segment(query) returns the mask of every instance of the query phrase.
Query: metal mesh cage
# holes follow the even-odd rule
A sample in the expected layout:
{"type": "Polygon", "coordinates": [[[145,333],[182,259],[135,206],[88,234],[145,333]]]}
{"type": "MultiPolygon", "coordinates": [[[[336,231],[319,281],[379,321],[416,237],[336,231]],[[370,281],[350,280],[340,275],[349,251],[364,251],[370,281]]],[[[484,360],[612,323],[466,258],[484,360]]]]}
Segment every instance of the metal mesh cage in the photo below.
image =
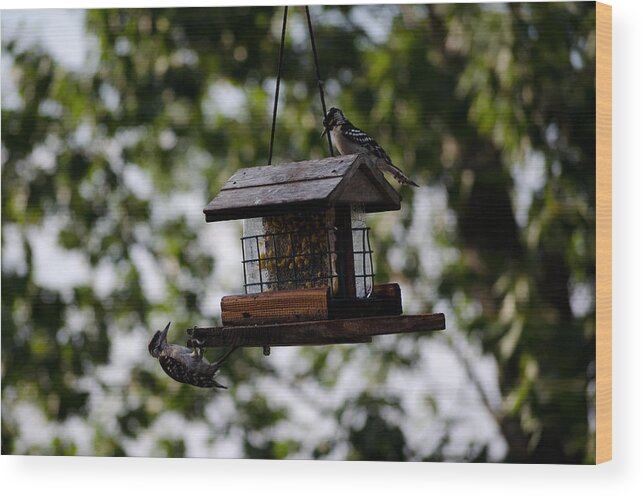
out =
{"type": "Polygon", "coordinates": [[[244,288],[246,293],[256,293],[275,290],[323,287],[330,287],[333,295],[343,294],[346,277],[354,277],[356,296],[367,297],[373,285],[373,270],[372,253],[369,237],[369,230],[364,221],[363,210],[354,207],[351,211],[351,233],[347,233],[352,239],[352,251],[354,274],[342,274],[343,260],[350,254],[339,248],[338,235],[342,234],[334,224],[334,210],[317,213],[298,213],[281,216],[248,219],[244,220],[244,234],[241,238],[244,276],[244,288]]]}

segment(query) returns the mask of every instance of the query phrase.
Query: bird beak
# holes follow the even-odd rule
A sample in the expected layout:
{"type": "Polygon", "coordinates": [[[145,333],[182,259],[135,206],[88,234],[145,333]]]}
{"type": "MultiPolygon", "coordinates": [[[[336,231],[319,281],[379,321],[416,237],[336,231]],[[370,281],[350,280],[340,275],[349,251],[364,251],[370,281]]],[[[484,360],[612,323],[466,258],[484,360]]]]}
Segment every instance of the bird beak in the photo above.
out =
{"type": "Polygon", "coordinates": [[[171,322],[168,322],[168,323],[164,329],[161,333],[161,337],[162,341],[166,341],[167,340],[167,336],[171,322]]]}
{"type": "Polygon", "coordinates": [[[328,131],[328,130],[325,126],[320,136],[321,137],[323,137],[328,131]]]}

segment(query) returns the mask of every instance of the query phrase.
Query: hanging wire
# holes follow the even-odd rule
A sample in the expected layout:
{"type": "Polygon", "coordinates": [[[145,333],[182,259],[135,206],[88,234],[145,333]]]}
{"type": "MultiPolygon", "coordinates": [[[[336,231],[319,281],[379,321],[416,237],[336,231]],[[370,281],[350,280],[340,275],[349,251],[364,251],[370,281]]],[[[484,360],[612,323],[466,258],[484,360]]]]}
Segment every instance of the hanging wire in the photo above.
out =
{"type": "MultiPolygon", "coordinates": [[[[276,121],[279,93],[285,41],[286,26],[287,22],[288,6],[285,6],[284,9],[279,57],[276,85],[274,104],[273,108],[272,123],[269,152],[268,165],[271,165],[272,161],[276,121]]],[[[320,74],[316,44],[308,5],[305,9],[312,48],[317,80],[324,118],[327,114],[323,88],[323,83],[320,74]]],[[[334,157],[330,133],[326,133],[330,155],[334,157]]]]}
{"type": "MultiPolygon", "coordinates": [[[[319,90],[323,113],[324,118],[327,114],[323,88],[323,83],[320,75],[318,59],[314,34],[308,5],[305,9],[310,36],[316,72],[316,74],[319,90]]],[[[330,133],[326,133],[327,138],[328,142],[330,155],[333,156],[333,150],[331,140],[330,133]]]]}
{"type": "Polygon", "coordinates": [[[271,165],[272,158],[276,123],[276,119],[278,102],[280,85],[281,74],[285,41],[286,25],[287,22],[288,6],[284,6],[284,10],[283,19],[279,57],[277,77],[275,95],[273,111],[271,135],[269,151],[268,165],[271,165]]]}

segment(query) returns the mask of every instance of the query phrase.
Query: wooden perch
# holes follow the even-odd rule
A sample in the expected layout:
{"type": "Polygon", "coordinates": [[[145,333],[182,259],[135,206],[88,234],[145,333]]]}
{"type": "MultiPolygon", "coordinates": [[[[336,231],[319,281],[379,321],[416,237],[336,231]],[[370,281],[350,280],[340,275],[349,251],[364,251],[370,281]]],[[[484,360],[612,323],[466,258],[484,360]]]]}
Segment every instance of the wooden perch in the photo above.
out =
{"type": "Polygon", "coordinates": [[[398,283],[374,285],[371,295],[367,298],[332,298],[328,287],[288,290],[279,290],[251,294],[224,296],[221,301],[221,318],[224,327],[264,325],[291,322],[305,322],[332,319],[398,315],[402,314],[401,291],[398,283]]]}
{"type": "Polygon", "coordinates": [[[246,347],[318,345],[371,342],[371,337],[378,335],[445,330],[445,317],[443,313],[406,316],[405,315],[297,322],[266,325],[209,327],[188,329],[188,346],[215,347],[241,346],[246,347]]]}
{"type": "Polygon", "coordinates": [[[329,319],[330,288],[326,287],[316,288],[289,290],[269,291],[262,293],[226,296],[221,299],[221,318],[224,326],[241,326],[260,325],[289,322],[329,319]]]}

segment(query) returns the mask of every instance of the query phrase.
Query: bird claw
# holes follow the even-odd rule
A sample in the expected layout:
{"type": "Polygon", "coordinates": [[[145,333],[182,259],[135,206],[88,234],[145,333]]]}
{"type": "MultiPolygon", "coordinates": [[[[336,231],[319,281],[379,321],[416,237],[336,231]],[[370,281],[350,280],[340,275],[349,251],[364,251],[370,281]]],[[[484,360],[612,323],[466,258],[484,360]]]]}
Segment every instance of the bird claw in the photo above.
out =
{"type": "Polygon", "coordinates": [[[204,353],[204,341],[194,337],[192,337],[192,342],[193,346],[192,348],[195,354],[200,357],[203,357],[204,353]]]}

